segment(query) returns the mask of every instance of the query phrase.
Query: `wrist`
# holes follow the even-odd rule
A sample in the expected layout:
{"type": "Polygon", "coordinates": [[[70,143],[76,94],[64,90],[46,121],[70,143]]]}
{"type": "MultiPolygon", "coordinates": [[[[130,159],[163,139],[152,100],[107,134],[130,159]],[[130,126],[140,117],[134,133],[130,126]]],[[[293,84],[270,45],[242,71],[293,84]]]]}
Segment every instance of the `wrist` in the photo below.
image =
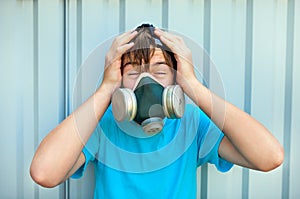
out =
{"type": "Polygon", "coordinates": [[[110,99],[112,95],[116,88],[120,87],[115,83],[114,84],[110,83],[102,82],[98,89],[96,90],[95,94],[97,95],[106,96],[110,99]]]}
{"type": "Polygon", "coordinates": [[[94,97],[95,101],[108,104],[110,103],[111,97],[114,91],[115,90],[113,86],[109,84],[102,83],[99,87],[94,94],[94,97]]]}
{"type": "Polygon", "coordinates": [[[189,96],[189,98],[191,98],[195,103],[196,92],[198,91],[196,91],[199,86],[199,85],[203,85],[196,79],[198,78],[192,78],[188,79],[184,79],[186,80],[180,84],[183,89],[185,94],[189,96]]]}
{"type": "Polygon", "coordinates": [[[111,98],[113,91],[112,87],[109,87],[111,86],[105,84],[101,84],[100,86],[95,92],[92,97],[93,103],[94,112],[97,119],[99,121],[102,116],[109,105],[111,100],[111,98]]]}

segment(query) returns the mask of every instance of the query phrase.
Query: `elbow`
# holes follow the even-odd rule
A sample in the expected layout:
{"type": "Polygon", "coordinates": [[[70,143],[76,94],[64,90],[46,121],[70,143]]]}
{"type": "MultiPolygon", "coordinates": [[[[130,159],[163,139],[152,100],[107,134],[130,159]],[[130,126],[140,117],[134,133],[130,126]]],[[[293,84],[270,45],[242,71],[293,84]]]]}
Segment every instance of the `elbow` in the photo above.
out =
{"type": "Polygon", "coordinates": [[[284,158],[284,149],[281,147],[280,146],[276,152],[273,152],[272,157],[271,155],[267,162],[265,162],[265,164],[260,168],[258,169],[264,172],[268,172],[273,170],[277,168],[278,167],[283,164],[284,158]]]}
{"type": "Polygon", "coordinates": [[[31,164],[30,171],[30,175],[33,180],[38,184],[46,188],[53,188],[60,184],[61,182],[57,180],[56,180],[48,173],[43,169],[39,168],[36,167],[38,166],[32,165],[31,164]]]}

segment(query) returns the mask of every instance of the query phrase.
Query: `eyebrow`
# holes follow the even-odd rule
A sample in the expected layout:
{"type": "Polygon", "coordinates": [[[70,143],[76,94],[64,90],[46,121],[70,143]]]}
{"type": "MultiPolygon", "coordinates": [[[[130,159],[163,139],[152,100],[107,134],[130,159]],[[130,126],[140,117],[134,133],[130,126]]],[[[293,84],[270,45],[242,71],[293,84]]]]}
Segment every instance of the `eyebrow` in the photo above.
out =
{"type": "Polygon", "coordinates": [[[158,62],[153,63],[150,65],[158,65],[162,64],[169,65],[164,61],[160,61],[158,62]]]}
{"type": "Polygon", "coordinates": [[[123,68],[127,67],[126,66],[131,64],[132,65],[138,65],[140,63],[136,62],[129,62],[131,61],[127,62],[123,65],[123,68]]]}
{"type": "MultiPolygon", "coordinates": [[[[138,62],[129,62],[131,61],[127,62],[123,65],[124,69],[127,65],[133,64],[131,65],[136,65],[134,64],[138,65],[138,62]]],[[[150,65],[158,65],[162,64],[169,65],[164,61],[160,61],[158,62],[153,63],[150,65]]]]}

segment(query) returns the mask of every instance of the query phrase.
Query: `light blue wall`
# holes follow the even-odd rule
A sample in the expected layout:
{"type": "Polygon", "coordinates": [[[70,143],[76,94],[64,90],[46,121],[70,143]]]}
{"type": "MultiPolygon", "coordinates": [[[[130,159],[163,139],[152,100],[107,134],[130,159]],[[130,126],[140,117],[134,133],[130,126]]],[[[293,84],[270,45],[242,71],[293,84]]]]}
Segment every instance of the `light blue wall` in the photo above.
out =
{"type": "MultiPolygon", "coordinates": [[[[81,66],[97,46],[113,36],[135,27],[143,22],[151,22],[157,26],[175,31],[193,40],[197,45],[205,47],[222,79],[226,99],[251,114],[265,125],[285,147],[285,160],[284,165],[269,173],[250,171],[236,166],[229,173],[221,174],[210,164],[198,170],[198,198],[251,198],[255,199],[266,198],[300,198],[300,162],[299,158],[300,124],[300,79],[300,32],[300,0],[294,0],[252,0],[189,0],[185,1],[181,0],[91,0],[87,1],[77,0],[45,0],[41,1],[25,0],[1,0],[0,5],[0,81],[1,100],[0,107],[0,150],[2,154],[0,169],[0,198],[66,198],[91,198],[93,193],[93,172],[91,167],[82,180],[70,180],[70,182],[53,189],[42,188],[34,183],[29,176],[29,168],[35,149],[46,134],[94,90],[79,89],[76,100],[73,94],[77,91],[75,81],[79,82],[82,87],[86,84],[94,84],[101,73],[101,66],[95,66],[94,71],[99,67],[99,71],[91,76],[86,76],[88,67],[81,66]]],[[[213,71],[203,71],[209,81],[210,86],[214,87],[213,71]]],[[[98,47],[99,55],[95,63],[102,62],[106,52],[98,47]]],[[[194,60],[199,61],[201,55],[194,54],[194,60]]]]}

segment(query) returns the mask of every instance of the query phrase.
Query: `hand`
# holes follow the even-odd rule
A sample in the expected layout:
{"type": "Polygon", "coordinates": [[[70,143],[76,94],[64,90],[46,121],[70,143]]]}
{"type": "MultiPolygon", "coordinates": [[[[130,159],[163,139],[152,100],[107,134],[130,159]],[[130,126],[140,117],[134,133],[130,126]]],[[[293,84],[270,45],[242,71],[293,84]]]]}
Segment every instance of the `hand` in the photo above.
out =
{"type": "Polygon", "coordinates": [[[122,78],[121,73],[121,58],[124,53],[132,47],[133,47],[134,43],[130,41],[136,36],[137,32],[138,31],[128,31],[130,32],[126,32],[119,36],[115,38],[109,50],[106,55],[105,59],[105,63],[104,76],[102,84],[104,84],[108,86],[112,89],[112,93],[116,88],[120,87],[122,78]]]}
{"type": "Polygon", "coordinates": [[[154,32],[165,45],[168,46],[173,53],[177,62],[177,75],[176,79],[177,83],[181,86],[186,93],[190,90],[188,83],[190,83],[190,81],[197,80],[196,76],[195,76],[193,64],[192,59],[192,54],[191,50],[187,47],[182,38],[176,35],[161,30],[157,28],[156,28],[154,32]]]}

